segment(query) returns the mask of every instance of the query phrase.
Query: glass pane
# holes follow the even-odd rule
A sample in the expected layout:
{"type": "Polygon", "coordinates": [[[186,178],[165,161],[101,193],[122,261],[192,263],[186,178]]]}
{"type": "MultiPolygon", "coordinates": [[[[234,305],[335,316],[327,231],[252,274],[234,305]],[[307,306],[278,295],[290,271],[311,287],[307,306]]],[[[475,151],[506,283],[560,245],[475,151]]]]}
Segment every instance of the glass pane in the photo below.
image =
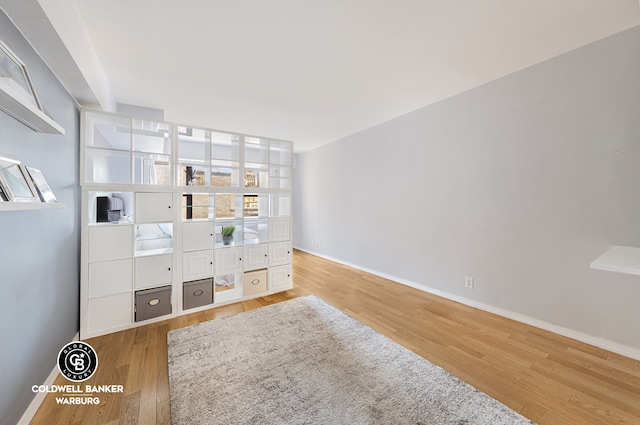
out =
{"type": "MultiPolygon", "coordinates": [[[[3,47],[0,51],[0,64],[2,64],[0,71],[0,77],[4,84],[8,84],[11,90],[17,90],[17,95],[35,107],[39,109],[41,108],[36,99],[30,82],[28,79],[25,66],[3,47]]],[[[14,96],[12,92],[12,97],[14,96]]]]}
{"type": "Polygon", "coordinates": [[[243,293],[243,277],[242,273],[235,273],[233,274],[221,275],[214,277],[214,303],[224,302],[242,297],[243,293]]]}
{"type": "Polygon", "coordinates": [[[270,217],[289,217],[291,214],[291,195],[287,194],[271,194],[270,209],[270,217]]]}
{"type": "Polygon", "coordinates": [[[171,128],[170,124],[133,119],[133,150],[143,152],[162,154],[170,155],[171,149],[171,128]]]}
{"type": "Polygon", "coordinates": [[[273,165],[270,168],[270,177],[273,178],[281,177],[286,178],[291,178],[291,167],[287,166],[283,166],[273,165]]]}
{"type": "Polygon", "coordinates": [[[163,254],[164,253],[172,253],[173,233],[173,223],[154,223],[152,224],[140,224],[136,225],[135,242],[135,256],[163,254]]]}
{"type": "Polygon", "coordinates": [[[201,129],[178,126],[178,154],[179,162],[201,163],[203,164],[209,161],[209,131],[201,129]]]}
{"type": "Polygon", "coordinates": [[[217,193],[215,196],[215,219],[227,219],[242,218],[242,212],[243,204],[242,195],[236,194],[217,193]]]}
{"type": "Polygon", "coordinates": [[[202,165],[186,164],[180,164],[177,179],[178,177],[178,186],[203,186],[206,184],[207,178],[206,176],[208,171],[206,167],[202,165]]]}
{"type": "Polygon", "coordinates": [[[250,137],[245,137],[245,162],[252,162],[266,164],[269,162],[269,142],[267,139],[263,139],[250,137]]]}
{"type": "Polygon", "coordinates": [[[245,187],[260,187],[265,188],[269,187],[269,167],[267,164],[247,163],[245,166],[245,173],[244,178],[245,182],[245,187]]]}
{"type": "Polygon", "coordinates": [[[289,191],[292,187],[292,180],[289,178],[272,178],[271,181],[271,188],[282,189],[289,189],[289,191]]]}
{"type": "Polygon", "coordinates": [[[194,193],[192,194],[184,193],[182,199],[182,220],[213,219],[214,215],[214,199],[213,195],[205,194],[198,194],[194,193]]]}
{"type": "Polygon", "coordinates": [[[239,136],[231,134],[215,132],[211,132],[211,158],[215,159],[233,161],[239,161],[239,136]]]}
{"type": "Polygon", "coordinates": [[[215,225],[215,232],[214,247],[218,248],[228,246],[241,246],[243,241],[243,220],[216,220],[215,225]]]}
{"type": "Polygon", "coordinates": [[[131,119],[96,113],[87,112],[85,115],[85,146],[90,147],[113,149],[127,151],[131,150],[131,119]]]}
{"type": "Polygon", "coordinates": [[[235,161],[217,160],[212,160],[211,177],[211,186],[224,187],[239,187],[239,162],[235,161]]]}
{"type": "Polygon", "coordinates": [[[288,165],[292,165],[292,143],[288,142],[279,141],[275,141],[271,140],[270,143],[270,164],[288,165]]]}
{"type": "Polygon", "coordinates": [[[243,234],[243,242],[245,245],[250,244],[266,243],[268,240],[268,219],[247,219],[244,221],[243,234]]]}
{"type": "Polygon", "coordinates": [[[270,187],[272,188],[287,189],[291,189],[292,180],[291,177],[291,167],[287,166],[270,166],[270,187]]]}
{"type": "Polygon", "coordinates": [[[131,155],[129,151],[122,151],[87,148],[85,152],[85,182],[90,183],[131,184],[131,155]]]}
{"type": "Polygon", "coordinates": [[[135,152],[133,160],[134,162],[134,184],[165,185],[170,185],[170,177],[169,173],[170,169],[169,164],[169,156],[146,153],[141,153],[135,152]]]}
{"type": "Polygon", "coordinates": [[[245,194],[243,197],[243,215],[245,218],[250,217],[268,217],[268,201],[269,203],[268,195],[264,194],[256,195],[258,194],[245,194]]]}

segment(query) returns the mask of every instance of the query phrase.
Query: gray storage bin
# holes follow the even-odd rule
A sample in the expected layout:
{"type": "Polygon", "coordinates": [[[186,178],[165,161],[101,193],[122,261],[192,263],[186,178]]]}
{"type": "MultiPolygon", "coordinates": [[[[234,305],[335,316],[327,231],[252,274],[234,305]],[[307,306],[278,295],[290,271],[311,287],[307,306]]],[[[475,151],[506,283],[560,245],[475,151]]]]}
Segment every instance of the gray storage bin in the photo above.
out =
{"type": "Polygon", "coordinates": [[[137,291],[135,293],[135,321],[138,322],[172,313],[171,296],[171,285],[161,287],[137,291]]]}
{"type": "Polygon", "coordinates": [[[213,278],[208,278],[206,279],[192,281],[183,283],[183,310],[185,310],[213,303],[213,278]]]}

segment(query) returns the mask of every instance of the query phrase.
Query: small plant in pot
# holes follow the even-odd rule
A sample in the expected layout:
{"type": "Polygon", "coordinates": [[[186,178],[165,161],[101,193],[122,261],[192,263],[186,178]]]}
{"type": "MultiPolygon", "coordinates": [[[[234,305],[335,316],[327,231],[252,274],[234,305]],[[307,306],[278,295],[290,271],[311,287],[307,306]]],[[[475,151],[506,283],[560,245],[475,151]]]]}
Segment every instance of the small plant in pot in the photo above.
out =
{"type": "Polygon", "coordinates": [[[233,234],[235,230],[235,226],[230,225],[232,226],[224,226],[222,229],[223,244],[226,245],[230,245],[230,244],[233,240],[233,234]]]}

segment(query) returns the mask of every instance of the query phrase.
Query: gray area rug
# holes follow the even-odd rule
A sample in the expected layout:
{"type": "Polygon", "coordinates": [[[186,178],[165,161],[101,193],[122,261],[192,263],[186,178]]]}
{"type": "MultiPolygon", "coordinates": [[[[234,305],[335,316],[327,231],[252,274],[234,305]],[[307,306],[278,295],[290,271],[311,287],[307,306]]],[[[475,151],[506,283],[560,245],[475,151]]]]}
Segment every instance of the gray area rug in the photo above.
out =
{"type": "Polygon", "coordinates": [[[168,355],[172,425],[195,424],[416,424],[424,425],[463,424],[512,425],[533,423],[507,407],[316,297],[311,296],[295,299],[170,332],[168,336],[168,355]]]}

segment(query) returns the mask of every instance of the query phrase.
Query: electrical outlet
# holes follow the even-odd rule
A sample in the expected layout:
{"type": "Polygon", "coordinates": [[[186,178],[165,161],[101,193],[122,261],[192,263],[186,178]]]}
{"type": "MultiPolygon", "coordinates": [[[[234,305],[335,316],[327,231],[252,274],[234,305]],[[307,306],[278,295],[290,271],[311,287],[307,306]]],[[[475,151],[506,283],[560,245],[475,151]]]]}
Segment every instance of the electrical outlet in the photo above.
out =
{"type": "Polygon", "coordinates": [[[465,288],[473,289],[474,287],[474,278],[470,276],[465,276],[465,288]]]}

